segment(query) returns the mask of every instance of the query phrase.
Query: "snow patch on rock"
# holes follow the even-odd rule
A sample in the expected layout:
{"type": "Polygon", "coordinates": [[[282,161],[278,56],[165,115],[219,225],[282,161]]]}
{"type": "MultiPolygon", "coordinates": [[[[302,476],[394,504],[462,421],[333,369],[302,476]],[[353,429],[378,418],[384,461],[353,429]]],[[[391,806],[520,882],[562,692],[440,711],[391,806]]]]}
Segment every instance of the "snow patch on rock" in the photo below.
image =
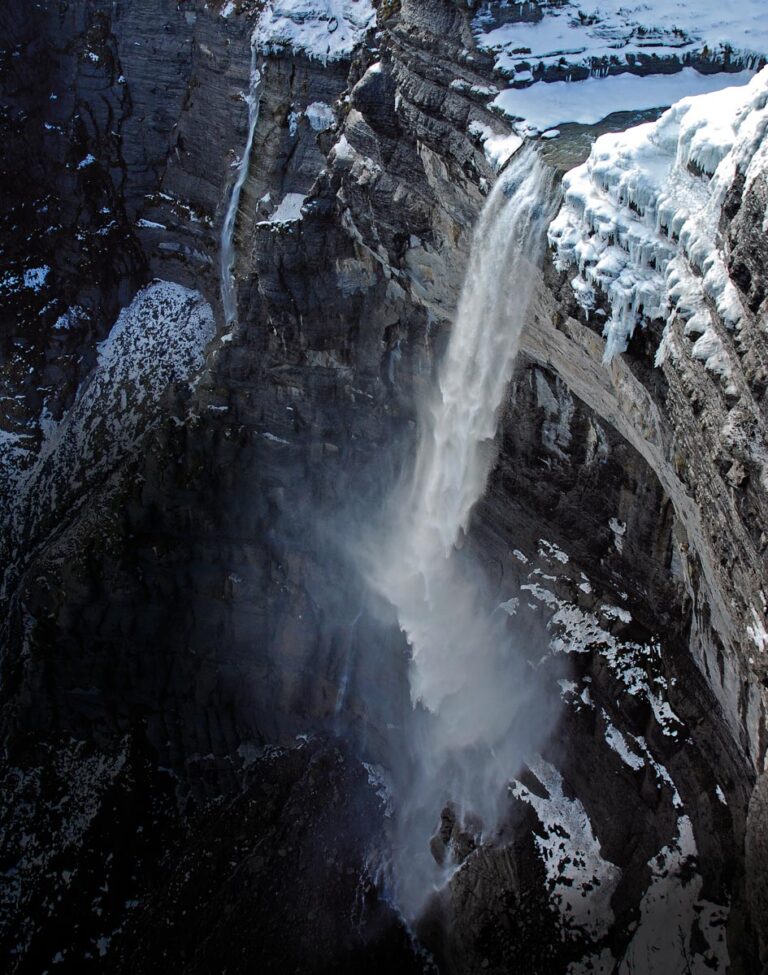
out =
{"type": "Polygon", "coordinates": [[[616,752],[625,764],[633,770],[638,771],[646,766],[646,758],[632,750],[625,736],[610,720],[606,711],[602,709],[602,714],[605,725],[605,739],[611,749],[616,752]]]}
{"type": "Polygon", "coordinates": [[[651,975],[666,975],[689,972],[701,975],[714,971],[725,972],[730,968],[725,929],[728,913],[727,907],[713,903],[701,897],[703,879],[697,871],[697,850],[690,818],[684,814],[678,817],[676,837],[648,862],[652,875],[651,883],[641,900],[639,925],[618,969],[619,975],[641,972],[651,975]],[[694,940],[693,931],[699,934],[694,940]]]}
{"type": "Polygon", "coordinates": [[[75,497],[83,497],[85,487],[114,468],[121,458],[137,448],[140,440],[161,415],[160,401],[167,388],[175,382],[190,382],[204,364],[205,349],[215,333],[213,311],[199,293],[173,283],[157,281],[140,291],[129,306],[123,309],[106,339],[98,345],[97,362],[89,378],[84,382],[73,405],[58,423],[50,421],[36,461],[18,479],[14,513],[20,527],[34,524],[42,514],[69,505],[75,497]]]}
{"type": "Polygon", "coordinates": [[[482,145],[485,157],[496,172],[503,168],[512,156],[523,145],[523,139],[515,133],[503,135],[497,134],[488,126],[478,121],[472,121],[468,128],[470,134],[478,138],[482,145]]]}
{"type": "Polygon", "coordinates": [[[286,224],[296,222],[302,219],[302,208],[307,199],[302,193],[286,193],[268,220],[259,222],[259,226],[286,224]]]}
{"type": "Polygon", "coordinates": [[[22,288],[38,293],[44,288],[51,270],[49,266],[45,265],[40,267],[27,268],[20,274],[7,273],[0,280],[0,294],[6,294],[19,293],[22,288]]]}
{"type": "Polygon", "coordinates": [[[306,107],[305,114],[310,125],[313,131],[318,132],[322,132],[336,127],[336,118],[333,110],[331,106],[324,102],[316,101],[306,107]]]}
{"type": "Polygon", "coordinates": [[[529,767],[549,795],[544,798],[532,792],[516,779],[511,783],[510,792],[513,797],[525,802],[534,809],[543,827],[543,833],[535,836],[535,842],[546,870],[551,898],[567,924],[582,929],[596,939],[606,933],[613,917],[609,901],[621,878],[621,869],[602,857],[600,845],[593,832],[590,820],[580,800],[565,795],[562,776],[556,767],[540,758],[528,763],[529,767]]]}
{"type": "Polygon", "coordinates": [[[262,13],[254,35],[254,41],[258,49],[265,53],[279,53],[284,49],[326,62],[348,57],[363,40],[367,31],[375,26],[376,14],[371,0],[273,0],[262,13]]]}
{"type": "Polygon", "coordinates": [[[661,647],[658,642],[641,643],[619,639],[604,626],[600,619],[601,614],[608,623],[615,620],[625,623],[632,621],[629,612],[613,605],[603,605],[595,612],[589,612],[560,598],[537,582],[524,584],[520,589],[531,593],[532,597],[553,611],[547,627],[555,634],[549,644],[553,653],[599,653],[630,696],[646,700],[650,706],[657,722],[664,733],[671,738],[680,738],[683,726],[667,700],[667,679],[660,673],[661,647]]]}

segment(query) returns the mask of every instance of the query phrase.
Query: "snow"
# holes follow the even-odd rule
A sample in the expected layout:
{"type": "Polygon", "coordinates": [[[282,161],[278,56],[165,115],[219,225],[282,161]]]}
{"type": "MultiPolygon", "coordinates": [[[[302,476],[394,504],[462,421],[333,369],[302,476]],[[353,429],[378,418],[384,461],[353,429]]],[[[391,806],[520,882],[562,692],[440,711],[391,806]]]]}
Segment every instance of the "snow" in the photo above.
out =
{"type": "Polygon", "coordinates": [[[58,423],[50,422],[36,462],[19,478],[14,515],[22,527],[35,522],[39,514],[68,504],[71,492],[82,495],[82,485],[114,468],[124,456],[135,450],[142,437],[162,415],[160,399],[173,382],[191,382],[204,364],[205,348],[215,333],[212,310],[199,293],[169,282],[157,281],[137,293],[131,304],[123,309],[106,339],[97,346],[97,361],[90,376],[82,383],[75,403],[58,423]]]}
{"type": "MultiPolygon", "coordinates": [[[[329,153],[329,159],[333,164],[349,170],[350,177],[360,185],[369,185],[377,179],[382,171],[380,166],[370,157],[362,156],[349,142],[346,136],[342,134],[329,153]]],[[[348,124],[357,124],[356,110],[351,110],[347,119],[348,124]]],[[[358,114],[358,118],[363,118],[358,114]]]]}
{"type": "Polygon", "coordinates": [[[464,93],[468,93],[479,96],[489,97],[498,94],[499,89],[492,85],[485,86],[476,84],[474,85],[464,79],[458,78],[452,81],[449,87],[454,90],[464,93]]]}
{"type": "Polygon", "coordinates": [[[720,803],[727,806],[727,800],[725,795],[720,785],[718,784],[715,789],[715,793],[720,803]]]}
{"type": "Polygon", "coordinates": [[[506,164],[511,157],[523,144],[523,139],[515,133],[503,135],[496,134],[490,127],[478,121],[473,121],[469,126],[469,132],[481,141],[486,158],[497,173],[506,164]]]}
{"type": "Polygon", "coordinates": [[[302,214],[301,210],[307,198],[302,193],[287,193],[283,198],[273,213],[268,220],[259,222],[258,226],[284,224],[298,221],[302,219],[302,214]]]}
{"type": "Polygon", "coordinates": [[[343,163],[353,163],[358,155],[343,133],[332,148],[331,153],[333,160],[343,163]]]}
{"type": "Polygon", "coordinates": [[[38,292],[42,289],[51,270],[49,266],[42,266],[25,270],[23,276],[23,283],[25,288],[38,292]]]}
{"type": "Polygon", "coordinates": [[[150,388],[139,397],[158,393],[170,380],[184,380],[204,364],[203,350],[214,334],[212,311],[197,292],[166,281],[157,281],[139,292],[128,307],[122,311],[106,339],[98,344],[97,373],[92,382],[103,382],[108,374],[110,382],[124,378],[132,382],[149,381],[150,388]]]}
{"type": "Polygon", "coordinates": [[[278,53],[286,47],[295,53],[302,52],[309,57],[325,61],[348,57],[363,40],[367,31],[375,26],[376,14],[371,0],[273,0],[261,14],[254,36],[257,48],[264,53],[278,53]]]}
{"type": "Polygon", "coordinates": [[[646,766],[646,758],[638,754],[632,750],[627,740],[620,730],[612,724],[606,711],[602,709],[602,714],[605,725],[605,739],[609,746],[619,755],[623,762],[633,770],[638,771],[646,766]]]}
{"type": "Polygon", "coordinates": [[[520,586],[521,590],[530,592],[532,596],[540,602],[550,607],[557,607],[560,602],[553,592],[536,583],[530,583],[520,586]]]}
{"type": "Polygon", "coordinates": [[[630,623],[632,619],[630,612],[620,607],[612,605],[603,605],[600,610],[603,615],[609,619],[614,620],[619,620],[626,624],[630,623]]]}
{"type": "Polygon", "coordinates": [[[599,77],[592,76],[582,81],[560,81],[549,83],[539,83],[526,88],[512,88],[502,91],[491,104],[511,118],[524,119],[526,133],[542,132],[563,123],[595,124],[612,113],[623,111],[638,111],[670,105],[684,97],[717,91],[728,86],[748,84],[754,74],[748,70],[735,74],[723,73],[704,75],[691,68],[685,68],[676,73],[642,76],[625,73],[617,76],[599,77]]]}
{"type": "Polygon", "coordinates": [[[579,798],[572,799],[565,795],[562,776],[554,766],[539,757],[529,763],[530,770],[544,787],[549,797],[544,798],[532,792],[516,779],[511,783],[510,792],[513,797],[525,802],[534,809],[543,827],[543,835],[535,835],[535,841],[545,868],[551,898],[566,922],[579,928],[597,938],[606,933],[613,916],[610,905],[610,899],[621,878],[620,868],[602,858],[600,845],[593,833],[589,818],[579,798]]]}
{"type": "Polygon", "coordinates": [[[752,606],[751,611],[753,621],[752,625],[747,626],[747,633],[760,652],[768,652],[768,632],[761,616],[756,609],[752,606]]]}
{"type": "Polygon", "coordinates": [[[549,561],[554,560],[564,565],[569,562],[569,556],[556,545],[543,538],[539,538],[538,554],[549,561]]]}
{"type": "Polygon", "coordinates": [[[620,554],[623,551],[624,537],[626,533],[626,524],[614,517],[609,519],[609,526],[614,537],[614,544],[616,549],[620,554]]]}
{"type": "Polygon", "coordinates": [[[9,273],[5,275],[0,280],[0,291],[4,291],[10,293],[18,292],[20,287],[39,293],[45,285],[48,276],[51,270],[49,266],[45,265],[40,267],[30,268],[25,269],[20,276],[15,274],[9,273]]]}
{"type": "Polygon", "coordinates": [[[679,738],[682,724],[666,698],[666,681],[658,672],[662,649],[657,642],[641,643],[620,640],[601,624],[598,613],[610,620],[618,618],[625,622],[630,622],[630,614],[618,607],[604,604],[595,612],[589,612],[560,598],[537,582],[521,585],[521,590],[530,592],[533,598],[553,611],[547,627],[555,634],[549,643],[553,653],[599,653],[618,680],[624,685],[625,694],[647,700],[663,733],[672,738],[679,738]]]}
{"type": "Polygon", "coordinates": [[[720,0],[628,0],[567,0],[556,5],[547,3],[541,21],[512,23],[495,26],[490,3],[483,3],[473,25],[479,47],[495,54],[497,69],[518,81],[526,80],[532,68],[563,67],[602,72],[609,62],[616,66],[631,66],[639,58],[650,56],[665,59],[703,54],[722,62],[728,55],[732,61],[753,65],[758,57],[768,51],[768,26],[764,0],[741,0],[737,6],[724,5],[720,0]]]}
{"type": "Polygon", "coordinates": [[[59,331],[66,331],[78,325],[79,323],[87,320],[87,312],[79,306],[71,306],[60,316],[54,324],[53,329],[59,331]]]}
{"type": "Polygon", "coordinates": [[[728,908],[701,898],[703,879],[695,869],[697,865],[697,852],[691,820],[685,815],[678,816],[676,837],[647,863],[653,878],[641,901],[639,925],[618,968],[618,975],[630,975],[641,972],[647,975],[706,975],[711,971],[724,972],[729,971],[729,956],[725,936],[728,908]]]}
{"type": "Polygon", "coordinates": [[[82,170],[96,163],[96,159],[93,154],[89,153],[78,163],[77,168],[78,170],[82,170]]]}
{"type": "Polygon", "coordinates": [[[335,127],[336,123],[335,115],[331,106],[324,102],[314,102],[306,107],[305,114],[313,131],[318,132],[322,132],[335,127]]]}
{"type": "MultiPolygon", "coordinates": [[[[684,97],[711,92],[735,84],[745,84],[768,52],[768,28],[764,0],[745,0],[735,9],[726,9],[716,0],[649,0],[563,0],[536,6],[543,16],[538,20],[499,23],[494,12],[509,7],[508,2],[482,2],[472,24],[479,49],[493,54],[496,68],[512,85],[498,93],[491,107],[519,121],[515,126],[518,135],[544,134],[551,139],[559,134],[555,126],[570,122],[593,125],[614,112],[647,110],[670,105],[684,97]],[[701,60],[714,69],[704,75],[681,63],[701,60]],[[739,73],[717,73],[717,67],[743,68],[739,73]],[[653,74],[650,59],[655,59],[658,72],[653,74]]],[[[458,90],[467,90],[468,84],[459,78],[451,84],[458,90]]]]}
{"type": "Polygon", "coordinates": [[[747,176],[747,188],[766,162],[762,139],[768,127],[768,69],[764,69],[749,84],[679,101],[657,121],[598,138],[587,161],[564,176],[564,204],[549,230],[549,242],[555,249],[558,269],[578,269],[570,284],[585,313],[590,314],[602,294],[611,309],[604,328],[606,363],[624,350],[637,324],[644,319],[661,319],[668,325],[656,355],[658,365],[679,342],[668,330],[678,316],[685,324],[685,336],[698,336],[691,352],[717,378],[727,383],[731,365],[717,328],[737,329],[743,313],[737,291],[729,279],[718,231],[723,201],[738,169],[747,176]]]}

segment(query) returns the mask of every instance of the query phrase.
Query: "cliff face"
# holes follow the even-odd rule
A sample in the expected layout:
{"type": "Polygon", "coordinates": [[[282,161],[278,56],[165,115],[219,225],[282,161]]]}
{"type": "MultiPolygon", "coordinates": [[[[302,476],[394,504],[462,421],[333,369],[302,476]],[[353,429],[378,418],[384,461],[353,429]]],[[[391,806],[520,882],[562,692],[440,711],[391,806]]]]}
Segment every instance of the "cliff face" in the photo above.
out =
{"type": "MultiPolygon", "coordinates": [[[[450,330],[477,215],[514,135],[490,103],[502,88],[571,74],[521,62],[505,77],[482,32],[552,16],[563,5],[467,5],[449,0],[369,4],[348,0],[328,19],[299,4],[53,3],[1,12],[6,110],[2,455],[5,492],[3,614],[4,866],[10,878],[1,937],[13,971],[39,971],[56,961],[74,969],[211,971],[212,959],[229,970],[326,971],[430,967],[388,901],[390,886],[374,852],[387,848],[387,773],[407,744],[408,647],[385,607],[372,608],[355,554],[412,450],[417,409],[450,330]],[[221,233],[247,135],[253,29],[260,107],[234,232],[237,322],[225,324],[220,301],[221,233]]],[[[468,537],[558,705],[557,727],[514,780],[499,840],[478,845],[446,807],[432,849],[464,864],[419,920],[415,933],[443,971],[639,970],[659,952],[660,970],[756,970],[765,918],[766,483],[756,445],[765,444],[765,175],[738,161],[718,200],[716,252],[742,310],[737,328],[705,294],[710,328],[730,358],[727,378],[693,344],[687,315],[651,316],[607,364],[602,328],[612,309],[607,289],[585,308],[567,260],[547,257],[500,422],[497,462],[468,537]]],[[[590,63],[595,73],[755,66],[755,54],[693,46],[688,53],[590,63]]],[[[592,136],[577,127],[544,148],[573,164],[583,161],[592,136]]],[[[713,169],[691,174],[708,186],[713,169]]]]}

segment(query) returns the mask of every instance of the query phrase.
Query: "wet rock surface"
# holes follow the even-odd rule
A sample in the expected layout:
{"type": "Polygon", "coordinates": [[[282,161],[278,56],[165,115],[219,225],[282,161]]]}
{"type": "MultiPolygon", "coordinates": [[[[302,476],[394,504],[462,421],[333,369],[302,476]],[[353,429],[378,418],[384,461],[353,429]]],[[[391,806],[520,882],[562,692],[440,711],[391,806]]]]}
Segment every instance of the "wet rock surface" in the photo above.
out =
{"type": "MultiPolygon", "coordinates": [[[[0,12],[6,94],[2,244],[10,275],[48,267],[40,286],[17,287],[3,304],[2,405],[5,500],[2,679],[4,872],[9,883],[0,935],[9,971],[356,971],[537,972],[644,969],[641,954],[666,902],[678,923],[674,938],[691,963],[722,971],[726,936],[732,971],[758,971],[759,935],[765,923],[765,785],[749,796],[766,747],[758,681],[712,619],[700,559],[722,560],[721,593],[739,586],[729,539],[746,525],[755,564],[764,548],[762,498],[735,464],[713,456],[710,430],[723,420],[723,397],[691,371],[653,370],[653,344],[644,332],[611,371],[601,368],[602,340],[576,307],[564,279],[547,267],[502,418],[496,467],[468,534],[533,665],[544,672],[561,718],[544,751],[511,775],[508,807],[498,834],[481,843],[444,813],[432,854],[463,864],[410,933],[391,906],[383,861],[388,823],[380,785],[359,762],[382,763],[398,741],[397,719],[409,705],[406,643],[390,619],[370,610],[351,540],[364,538],[412,448],[418,403],[446,341],[476,217],[494,174],[469,123],[507,131],[472,88],[497,81],[490,55],[475,50],[467,5],[447,0],[379,4],[377,30],[349,57],[326,63],[302,53],[272,54],[262,62],[261,109],[235,233],[239,323],[228,332],[221,325],[217,240],[246,133],[250,33],[258,6],[243,4],[228,18],[210,3],[43,3],[31,13],[14,4],[0,12]],[[112,453],[99,421],[100,399],[82,416],[71,408],[119,311],[155,276],[197,290],[219,322],[203,366],[169,378],[155,400],[119,379],[114,415],[137,415],[140,434],[112,453]],[[80,457],[48,491],[39,525],[19,513],[19,478],[68,414],[107,464],[97,478],[80,457]],[[732,499],[708,534],[692,535],[688,515],[726,492],[732,499]],[[304,199],[298,220],[272,219],[288,193],[304,199]]],[[[760,316],[764,303],[763,179],[743,198],[735,183],[727,207],[730,273],[756,315],[744,344],[744,381],[759,407],[763,400],[760,316]]],[[[530,5],[511,5],[504,17],[532,17],[530,5]]]]}

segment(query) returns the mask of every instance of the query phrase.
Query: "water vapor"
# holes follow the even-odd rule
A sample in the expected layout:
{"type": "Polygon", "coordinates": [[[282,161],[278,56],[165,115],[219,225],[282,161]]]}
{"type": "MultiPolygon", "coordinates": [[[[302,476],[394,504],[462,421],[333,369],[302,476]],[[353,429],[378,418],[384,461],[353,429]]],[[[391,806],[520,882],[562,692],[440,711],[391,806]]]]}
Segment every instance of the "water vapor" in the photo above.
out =
{"type": "Polygon", "coordinates": [[[494,458],[498,418],[509,383],[543,253],[546,228],[554,211],[553,175],[529,147],[521,151],[498,180],[485,205],[474,234],[470,260],[451,335],[434,390],[421,412],[414,468],[390,500],[388,524],[367,555],[366,573],[371,589],[391,606],[412,650],[409,674],[412,712],[407,718],[407,753],[393,760],[396,814],[393,842],[396,896],[406,915],[415,916],[431,892],[457,868],[446,834],[462,830],[471,843],[494,835],[508,783],[547,728],[546,709],[540,704],[523,638],[511,632],[509,616],[495,602],[484,572],[464,540],[473,507],[483,495],[494,458]]]}

